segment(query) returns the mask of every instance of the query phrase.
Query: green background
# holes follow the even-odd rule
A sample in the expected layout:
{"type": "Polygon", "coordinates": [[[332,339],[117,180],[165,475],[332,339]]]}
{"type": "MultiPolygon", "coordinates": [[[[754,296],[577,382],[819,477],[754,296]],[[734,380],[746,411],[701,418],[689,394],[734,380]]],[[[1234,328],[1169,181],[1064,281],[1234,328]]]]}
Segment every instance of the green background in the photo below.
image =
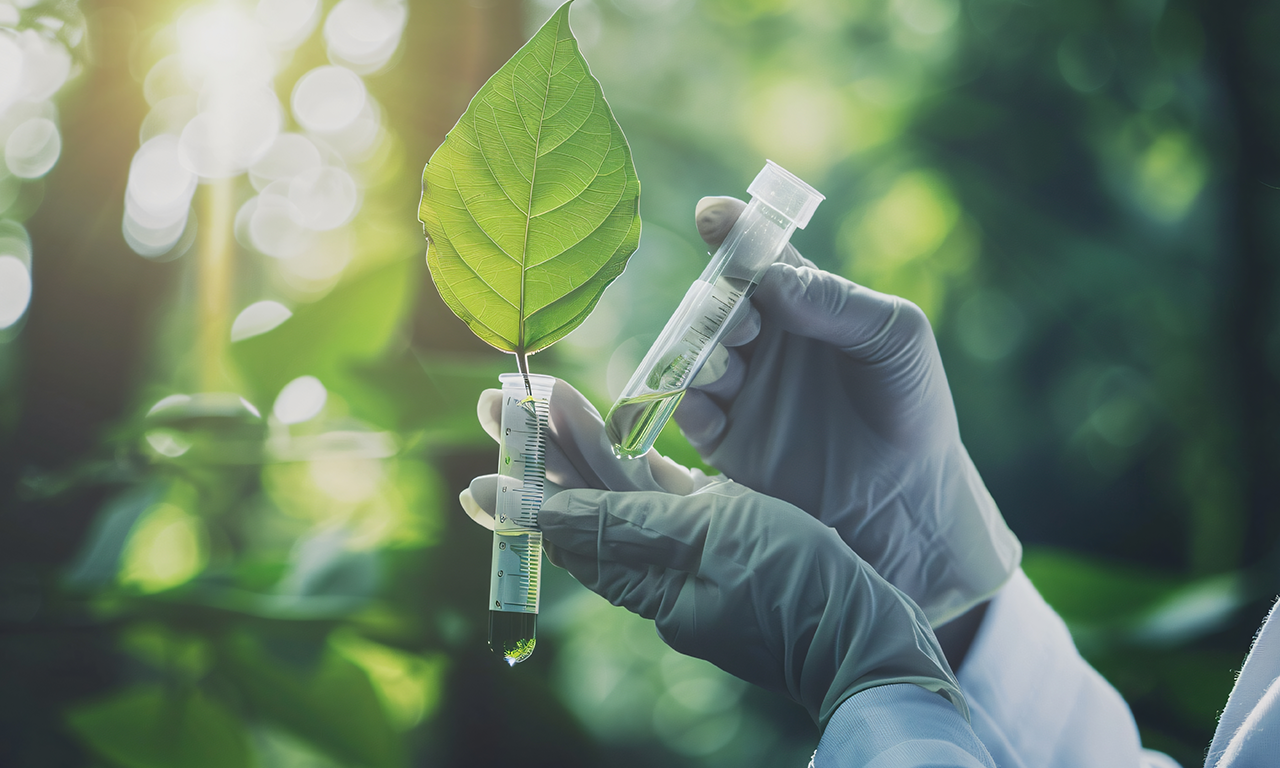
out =
{"type": "MultiPolygon", "coordinates": [[[[211,389],[191,351],[201,334],[199,247],[167,262],[136,256],[120,236],[126,177],[147,107],[142,81],[184,4],[131,1],[80,3],[89,33],[79,72],[57,95],[64,148],[57,166],[0,214],[31,232],[34,292],[28,315],[0,343],[0,761],[2,766],[804,766],[817,734],[800,709],[666,649],[651,628],[548,568],[537,653],[513,670],[484,648],[489,534],[462,516],[455,497],[497,454],[473,419],[475,398],[515,361],[477,341],[444,305],[428,279],[416,211],[422,166],[480,85],[554,9],[550,4],[494,0],[412,2],[397,57],[365,80],[382,107],[383,150],[363,165],[356,256],[336,280],[307,295],[274,295],[270,259],[238,244],[226,319],[257,299],[284,300],[294,315],[276,330],[219,348],[217,389],[239,393],[266,415],[284,384],[306,374],[322,380],[329,400],[315,419],[286,428],[230,409],[164,424],[144,416],[163,396],[211,389]],[[174,460],[147,447],[158,429],[195,446],[174,460]],[[281,436],[312,447],[284,459],[269,446],[281,436]]],[[[1280,586],[1280,387],[1280,285],[1280,7],[1276,3],[1115,0],[576,0],[572,27],[631,144],[641,185],[642,245],[583,327],[531,361],[533,370],[569,378],[604,411],[706,258],[691,221],[694,202],[705,194],[739,194],[769,157],[828,195],[796,246],[821,266],[919,303],[934,324],[968,448],[1025,550],[1024,569],[1069,625],[1082,652],[1130,701],[1146,744],[1197,767],[1251,638],[1280,586]]],[[[275,83],[284,102],[298,76],[326,60],[318,31],[284,65],[275,83]]],[[[698,459],[670,428],[658,448],[689,464],[698,459]]],[[[76,19],[75,5],[39,6],[76,19]]],[[[253,193],[240,178],[237,203],[253,193]]]]}

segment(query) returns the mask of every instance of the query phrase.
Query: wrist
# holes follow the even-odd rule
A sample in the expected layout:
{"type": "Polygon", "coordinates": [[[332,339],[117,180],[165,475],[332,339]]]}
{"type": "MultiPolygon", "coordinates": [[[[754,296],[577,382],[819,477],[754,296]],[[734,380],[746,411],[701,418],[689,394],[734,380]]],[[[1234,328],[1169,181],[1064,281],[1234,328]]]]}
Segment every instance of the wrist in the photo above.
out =
{"type": "Polygon", "coordinates": [[[984,600],[956,618],[939,626],[934,628],[934,633],[953,672],[959,674],[960,670],[986,615],[990,600],[984,600]]]}

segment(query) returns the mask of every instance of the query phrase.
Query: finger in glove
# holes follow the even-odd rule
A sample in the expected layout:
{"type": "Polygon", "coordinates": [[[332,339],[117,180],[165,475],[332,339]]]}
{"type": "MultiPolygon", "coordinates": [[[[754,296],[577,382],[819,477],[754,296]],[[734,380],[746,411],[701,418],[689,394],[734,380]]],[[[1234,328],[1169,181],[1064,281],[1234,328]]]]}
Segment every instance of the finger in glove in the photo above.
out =
{"type": "Polygon", "coordinates": [[[644,492],[622,494],[588,489],[578,489],[559,494],[547,500],[538,516],[545,539],[566,552],[595,559],[622,562],[632,566],[650,566],[696,572],[706,542],[707,522],[705,517],[681,515],[671,506],[672,494],[644,492]]]}
{"type": "Polygon", "coordinates": [[[775,264],[767,269],[753,298],[762,313],[781,330],[829,344],[864,362],[879,363],[896,356],[906,349],[919,348],[924,341],[932,342],[932,334],[927,317],[913,304],[901,298],[871,290],[831,273],[809,267],[775,264]]]}
{"type": "MultiPolygon", "coordinates": [[[[553,389],[549,411],[549,437],[546,456],[547,479],[563,488],[594,488],[621,491],[662,491],[684,495],[691,492],[708,479],[700,471],[688,469],[652,450],[640,460],[621,460],[614,456],[599,413],[582,394],[562,380],[557,380],[553,389]]],[[[487,433],[496,440],[500,429],[502,395],[500,390],[490,389],[482,392],[477,408],[479,420],[487,433]]]]}

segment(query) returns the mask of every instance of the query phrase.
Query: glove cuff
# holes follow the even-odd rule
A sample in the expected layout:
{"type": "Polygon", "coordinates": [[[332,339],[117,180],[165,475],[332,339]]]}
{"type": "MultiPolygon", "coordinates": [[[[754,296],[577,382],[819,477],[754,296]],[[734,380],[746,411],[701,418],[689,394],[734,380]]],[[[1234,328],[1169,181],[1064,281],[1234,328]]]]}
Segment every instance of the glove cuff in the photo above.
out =
{"type": "Polygon", "coordinates": [[[871,593],[886,598],[866,631],[855,636],[853,647],[846,650],[816,717],[820,729],[825,729],[839,705],[858,692],[879,686],[903,683],[917,686],[941,695],[949,701],[966,721],[971,717],[968,704],[937,640],[927,623],[923,611],[908,597],[869,569],[865,572],[869,578],[882,584],[871,593]],[[898,635],[900,641],[891,646],[871,642],[873,636],[881,633],[898,635]]]}
{"type": "Polygon", "coordinates": [[[940,485],[937,502],[940,513],[932,545],[941,556],[932,558],[918,585],[899,585],[920,604],[932,627],[939,627],[994,596],[1007,582],[1020,565],[1022,550],[1021,542],[1007,525],[963,444],[957,444],[942,461],[949,465],[941,468],[939,475],[945,479],[940,485]]]}

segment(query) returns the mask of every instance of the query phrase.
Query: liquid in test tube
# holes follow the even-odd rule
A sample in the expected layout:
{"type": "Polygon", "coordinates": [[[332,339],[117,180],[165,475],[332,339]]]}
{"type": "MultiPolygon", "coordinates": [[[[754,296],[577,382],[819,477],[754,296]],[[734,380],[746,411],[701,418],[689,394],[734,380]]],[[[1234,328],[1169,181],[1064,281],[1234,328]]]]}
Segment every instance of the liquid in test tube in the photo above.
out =
{"type": "Polygon", "coordinates": [[[503,397],[501,409],[497,501],[494,518],[490,597],[489,646],[512,666],[531,657],[536,641],[536,624],[540,595],[542,533],[537,527],[538,512],[544,500],[545,484],[545,462],[548,428],[549,402],[555,378],[547,375],[528,375],[528,391],[524,375],[503,373],[500,377],[503,397]]]}
{"type": "Polygon", "coordinates": [[[776,261],[796,228],[804,228],[824,196],[802,180],[769,160],[747,189],[752,198],[698,279],[694,282],[606,417],[606,430],[616,456],[633,459],[646,454],[719,341],[732,329],[745,311],[748,299],[766,268],[776,261]]]}

